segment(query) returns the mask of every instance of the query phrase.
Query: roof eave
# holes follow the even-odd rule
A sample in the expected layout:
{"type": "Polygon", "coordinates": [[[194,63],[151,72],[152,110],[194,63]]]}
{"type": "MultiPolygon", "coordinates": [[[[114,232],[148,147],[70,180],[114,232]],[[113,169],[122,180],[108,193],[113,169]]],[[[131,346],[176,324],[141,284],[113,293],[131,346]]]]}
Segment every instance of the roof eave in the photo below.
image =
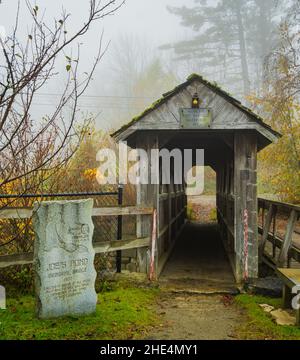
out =
{"type": "MultiPolygon", "coordinates": [[[[215,83],[211,83],[201,76],[197,74],[191,74],[184,83],[180,84],[172,90],[166,93],[142,113],[138,116],[132,119],[129,123],[124,125],[118,130],[111,134],[112,137],[118,141],[126,139],[126,134],[131,133],[136,131],[136,129],[128,132],[131,127],[146,116],[146,115],[155,110],[179,92],[179,91],[195,81],[199,81],[224,98],[230,102],[234,106],[244,113],[256,122],[261,126],[271,135],[266,137],[268,139],[272,138],[274,140],[270,141],[273,142],[283,136],[268,125],[264,122],[262,118],[256,114],[250,109],[245,106],[238,100],[233,97],[228,93],[222,89],[215,83]],[[122,135],[122,133],[126,133],[122,135]]],[[[264,136],[263,132],[260,133],[264,136]]]]}

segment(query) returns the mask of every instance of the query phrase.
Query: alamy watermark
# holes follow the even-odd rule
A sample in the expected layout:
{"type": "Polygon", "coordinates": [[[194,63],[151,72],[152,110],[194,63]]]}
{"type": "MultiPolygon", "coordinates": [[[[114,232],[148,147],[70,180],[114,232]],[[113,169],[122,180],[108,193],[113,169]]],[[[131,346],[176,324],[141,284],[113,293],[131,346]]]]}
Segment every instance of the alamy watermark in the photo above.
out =
{"type": "Polygon", "coordinates": [[[199,195],[203,193],[204,187],[204,149],[198,149],[194,150],[190,149],[181,150],[176,148],[171,150],[167,149],[152,149],[148,152],[143,149],[129,149],[126,142],[120,142],[118,145],[118,155],[114,150],[106,148],[98,151],[96,159],[100,164],[97,170],[96,177],[99,184],[104,185],[125,184],[129,183],[134,185],[143,184],[168,185],[172,183],[176,185],[186,184],[187,195],[199,195]]]}
{"type": "Polygon", "coordinates": [[[5,310],[6,308],[6,292],[4,287],[0,285],[0,310],[5,310]]]}
{"type": "Polygon", "coordinates": [[[293,297],[292,302],[292,308],[295,310],[299,310],[300,308],[300,285],[297,285],[292,288],[292,294],[297,294],[293,297]]]}

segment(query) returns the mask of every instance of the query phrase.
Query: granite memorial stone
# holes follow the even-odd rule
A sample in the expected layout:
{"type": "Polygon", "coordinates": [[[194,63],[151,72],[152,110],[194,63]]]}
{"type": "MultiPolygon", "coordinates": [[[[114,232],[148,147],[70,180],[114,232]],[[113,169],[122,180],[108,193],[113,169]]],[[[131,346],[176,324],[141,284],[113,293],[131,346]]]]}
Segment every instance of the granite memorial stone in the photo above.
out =
{"type": "Polygon", "coordinates": [[[92,217],[93,199],[74,201],[55,201],[38,203],[34,204],[34,215],[33,220],[35,235],[34,262],[35,266],[36,304],[37,317],[42,318],[49,318],[70,315],[86,315],[96,311],[97,296],[95,289],[96,272],[94,266],[94,258],[95,254],[92,243],[93,227],[92,217]]]}

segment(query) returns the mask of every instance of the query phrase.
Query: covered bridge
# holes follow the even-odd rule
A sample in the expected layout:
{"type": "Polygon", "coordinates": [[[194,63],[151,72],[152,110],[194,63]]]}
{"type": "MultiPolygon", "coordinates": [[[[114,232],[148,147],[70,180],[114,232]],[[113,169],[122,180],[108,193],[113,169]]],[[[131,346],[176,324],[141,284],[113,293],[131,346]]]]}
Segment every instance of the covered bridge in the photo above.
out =
{"type": "MultiPolygon", "coordinates": [[[[114,133],[113,137],[118,141],[126,141],[131,148],[143,148],[149,155],[152,149],[204,149],[205,165],[212,167],[216,171],[217,187],[217,212],[218,224],[225,248],[231,263],[236,282],[240,282],[247,278],[256,278],[258,274],[257,188],[257,152],[274,142],[280,136],[258,116],[216,85],[207,81],[197,74],[193,74],[185,82],[166,94],[140,115],[114,133]]],[[[157,225],[156,271],[158,275],[167,261],[177,237],[185,222],[186,216],[186,200],[185,185],[176,185],[173,180],[170,185],[151,184],[150,179],[148,185],[138,184],[137,204],[156,207],[157,211],[157,225]]],[[[139,248],[137,257],[140,271],[146,271],[149,264],[149,252],[139,248]]],[[[149,217],[142,216],[138,222],[137,231],[139,237],[147,236],[149,217]]],[[[158,164],[159,180],[163,170],[158,164]]],[[[149,178],[151,173],[149,168],[149,178]]]]}

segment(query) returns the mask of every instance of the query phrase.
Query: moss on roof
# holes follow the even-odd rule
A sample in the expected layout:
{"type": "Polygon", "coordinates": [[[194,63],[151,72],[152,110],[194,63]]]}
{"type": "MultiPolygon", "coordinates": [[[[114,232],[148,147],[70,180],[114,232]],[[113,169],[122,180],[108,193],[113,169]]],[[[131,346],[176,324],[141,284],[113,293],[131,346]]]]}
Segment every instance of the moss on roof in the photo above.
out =
{"type": "Polygon", "coordinates": [[[264,122],[263,118],[256,114],[249,108],[243,105],[242,103],[227,92],[222,89],[216,82],[211,82],[207,80],[199,74],[194,73],[189,76],[185,82],[177,86],[173,89],[163,94],[161,98],[156,101],[150,106],[143,111],[142,113],[135,117],[128,123],[124,125],[110,136],[115,137],[136,123],[148,114],[156,109],[166,102],[172,97],[188,86],[194,81],[198,81],[202,83],[236,107],[261,125],[265,127],[275,135],[280,137],[281,135],[264,122]]]}

